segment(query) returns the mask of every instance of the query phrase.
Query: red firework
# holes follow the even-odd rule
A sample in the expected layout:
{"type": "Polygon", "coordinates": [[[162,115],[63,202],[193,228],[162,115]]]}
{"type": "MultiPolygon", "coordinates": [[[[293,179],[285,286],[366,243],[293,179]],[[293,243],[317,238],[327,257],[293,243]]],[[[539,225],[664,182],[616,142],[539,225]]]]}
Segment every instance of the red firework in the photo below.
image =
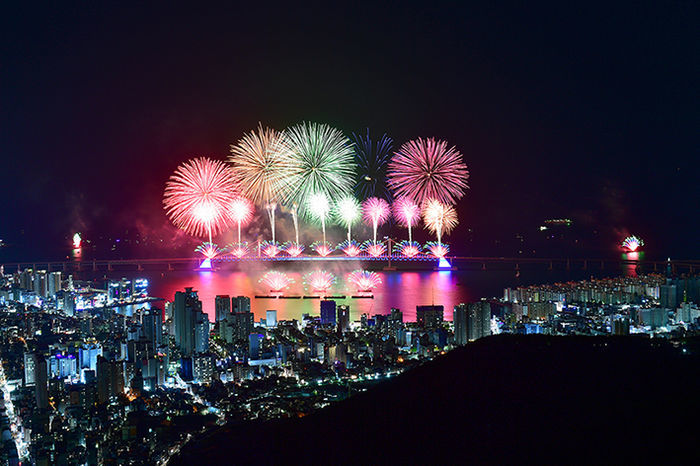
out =
{"type": "Polygon", "coordinates": [[[355,257],[359,255],[362,251],[362,247],[358,245],[356,241],[345,241],[337,247],[342,250],[347,256],[351,257],[355,257]]]}
{"type": "Polygon", "coordinates": [[[243,242],[244,243],[236,243],[229,248],[230,254],[240,259],[240,258],[244,257],[247,253],[248,252],[247,243],[243,242]]]}
{"type": "Polygon", "coordinates": [[[406,257],[412,258],[420,254],[421,247],[419,243],[406,241],[402,241],[395,249],[398,253],[406,257]]]}
{"type": "Polygon", "coordinates": [[[319,255],[323,257],[327,256],[331,254],[333,250],[332,246],[327,242],[316,242],[312,244],[312,249],[316,251],[319,255]]]}
{"type": "Polygon", "coordinates": [[[275,242],[271,242],[267,242],[267,241],[262,244],[262,253],[266,256],[270,258],[273,258],[282,251],[280,249],[275,242]]]}
{"type": "Polygon", "coordinates": [[[284,273],[277,271],[268,271],[260,280],[260,282],[268,286],[271,292],[278,292],[287,287],[295,281],[284,273]]]}
{"type": "Polygon", "coordinates": [[[388,175],[388,183],[396,197],[406,196],[421,205],[428,198],[436,199],[444,203],[453,204],[464,195],[464,190],[468,188],[467,180],[469,173],[460,153],[454,146],[448,148],[446,141],[419,138],[405,143],[394,156],[389,164],[388,175]]]}
{"type": "Polygon", "coordinates": [[[236,197],[236,183],[230,171],[223,163],[206,158],[197,158],[180,165],[166,184],[163,202],[167,214],[175,226],[194,236],[208,236],[217,235],[227,228],[232,220],[229,213],[229,207],[236,197]]]}
{"type": "Polygon", "coordinates": [[[449,246],[441,243],[434,242],[430,242],[426,244],[426,248],[434,257],[439,258],[444,258],[449,251],[449,246]]]}
{"type": "Polygon", "coordinates": [[[289,256],[294,257],[298,257],[303,251],[304,250],[304,246],[296,243],[287,243],[283,248],[283,249],[289,256]]]}
{"type": "Polygon", "coordinates": [[[371,257],[379,257],[385,254],[387,249],[384,243],[379,243],[370,242],[365,246],[365,250],[371,257]]]}

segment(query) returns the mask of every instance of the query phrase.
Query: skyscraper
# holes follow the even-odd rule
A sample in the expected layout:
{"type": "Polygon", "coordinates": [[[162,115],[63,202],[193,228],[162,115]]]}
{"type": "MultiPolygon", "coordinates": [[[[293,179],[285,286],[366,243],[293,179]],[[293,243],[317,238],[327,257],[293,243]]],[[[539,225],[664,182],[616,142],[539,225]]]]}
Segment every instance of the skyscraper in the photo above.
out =
{"type": "Polygon", "coordinates": [[[35,385],[35,379],[36,375],[35,364],[36,359],[34,353],[24,352],[24,362],[25,386],[31,386],[35,385]]]}
{"type": "Polygon", "coordinates": [[[50,272],[48,276],[48,292],[49,296],[53,296],[62,289],[61,271],[56,271],[54,272],[50,272]]]}
{"type": "Polygon", "coordinates": [[[231,307],[232,301],[229,295],[217,295],[215,298],[215,322],[221,322],[223,319],[224,321],[230,312],[231,314],[231,307]]]}
{"type": "Polygon", "coordinates": [[[142,329],[144,337],[149,341],[154,351],[162,342],[162,310],[154,308],[145,311],[142,315],[142,329]]]}
{"type": "Polygon", "coordinates": [[[455,345],[465,345],[468,341],[467,322],[468,312],[467,307],[463,302],[454,307],[453,317],[455,345]]]}
{"type": "Polygon", "coordinates": [[[208,316],[203,312],[198,312],[195,314],[194,343],[194,351],[198,353],[206,353],[209,349],[209,323],[208,316]]]}
{"type": "Polygon", "coordinates": [[[178,347],[184,356],[191,356],[195,348],[195,327],[198,315],[202,313],[202,304],[198,297],[197,292],[188,287],[184,292],[179,291],[175,293],[174,306],[174,317],[175,343],[178,347]]]}
{"type": "Polygon", "coordinates": [[[490,325],[491,317],[490,303],[483,301],[473,303],[469,303],[468,307],[467,326],[467,331],[468,339],[471,341],[487,336],[491,334],[491,329],[490,325]]]}
{"type": "Polygon", "coordinates": [[[237,313],[250,312],[251,308],[250,298],[245,296],[238,296],[231,299],[231,313],[237,313]]]}
{"type": "Polygon", "coordinates": [[[349,306],[345,305],[341,305],[337,307],[337,314],[338,332],[345,332],[349,330],[350,318],[350,310],[349,306]]]}
{"type": "Polygon", "coordinates": [[[34,354],[35,392],[36,405],[39,410],[44,410],[48,409],[48,367],[45,358],[40,354],[34,354]]]}
{"type": "Polygon", "coordinates": [[[266,313],[266,326],[269,328],[275,327],[277,324],[277,311],[275,310],[267,310],[266,313]]]}
{"type": "Polygon", "coordinates": [[[332,300],[323,300],[320,302],[321,324],[324,325],[336,325],[336,302],[332,300]]]}

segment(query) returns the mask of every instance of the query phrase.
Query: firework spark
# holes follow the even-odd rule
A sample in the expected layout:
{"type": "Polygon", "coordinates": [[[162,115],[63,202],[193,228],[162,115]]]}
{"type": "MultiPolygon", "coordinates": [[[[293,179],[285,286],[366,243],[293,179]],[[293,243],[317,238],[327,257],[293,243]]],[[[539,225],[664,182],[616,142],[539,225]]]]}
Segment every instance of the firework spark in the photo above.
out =
{"type": "Polygon", "coordinates": [[[270,291],[275,292],[279,292],[283,289],[287,288],[290,284],[294,283],[294,280],[286,275],[285,273],[277,271],[267,271],[259,281],[269,287],[270,291]]]}
{"type": "Polygon", "coordinates": [[[420,209],[418,205],[408,197],[401,197],[394,202],[392,206],[393,213],[399,224],[408,228],[409,243],[412,243],[412,226],[417,224],[420,218],[420,209]]]}
{"type": "Polygon", "coordinates": [[[622,244],[623,248],[631,252],[638,250],[642,246],[644,246],[644,241],[638,237],[633,235],[626,238],[625,239],[622,244]]]}
{"type": "Polygon", "coordinates": [[[430,199],[425,202],[423,209],[423,218],[426,228],[437,236],[437,242],[441,243],[443,233],[448,233],[454,229],[458,223],[456,211],[453,206],[445,204],[433,199],[430,199]]]}
{"type": "Polygon", "coordinates": [[[252,220],[254,209],[253,204],[247,199],[243,197],[236,197],[229,207],[229,213],[233,221],[237,223],[238,238],[238,242],[241,243],[241,226],[247,224],[252,220]]]}
{"type": "Polygon", "coordinates": [[[264,255],[269,258],[273,258],[278,255],[281,251],[277,243],[270,241],[264,241],[261,246],[261,250],[264,255]]]}
{"type": "Polygon", "coordinates": [[[331,254],[333,250],[333,249],[332,245],[328,242],[314,242],[311,247],[313,250],[317,252],[320,256],[325,257],[331,254]]]}
{"type": "Polygon", "coordinates": [[[337,201],[334,211],[335,216],[339,223],[347,227],[347,241],[351,243],[351,227],[361,216],[361,207],[359,202],[352,196],[347,196],[337,201]]]}
{"type": "Polygon", "coordinates": [[[295,203],[302,208],[302,214],[313,217],[314,215],[309,212],[307,200],[314,194],[324,194],[327,199],[336,199],[351,193],[354,174],[353,151],[349,140],[338,130],[327,125],[311,123],[303,123],[284,130],[285,153],[289,169],[285,171],[283,194],[284,203],[288,205],[295,203]]]}
{"type": "Polygon", "coordinates": [[[330,212],[330,204],[327,196],[323,193],[314,193],[307,199],[307,210],[313,218],[321,223],[324,243],[326,242],[326,219],[330,212]]]}
{"type": "Polygon", "coordinates": [[[245,256],[248,252],[248,242],[239,242],[237,243],[230,243],[227,247],[228,252],[239,259],[245,256]]]}
{"type": "Polygon", "coordinates": [[[381,256],[385,254],[387,250],[386,245],[382,242],[378,242],[380,243],[370,241],[366,241],[364,245],[363,244],[363,249],[371,256],[376,258],[381,256]]]}
{"type": "Polygon", "coordinates": [[[420,254],[421,249],[421,245],[416,242],[407,241],[403,241],[395,246],[395,252],[409,258],[413,258],[420,254]]]}
{"type": "Polygon", "coordinates": [[[443,258],[448,254],[449,250],[449,246],[445,244],[438,242],[428,242],[425,247],[434,257],[439,258],[443,258]]]}
{"type": "Polygon", "coordinates": [[[391,212],[388,202],[380,198],[372,197],[364,201],[362,205],[363,218],[367,224],[371,224],[373,228],[373,240],[376,244],[377,238],[377,232],[378,226],[385,223],[389,219],[391,212]]]}
{"type": "Polygon", "coordinates": [[[304,246],[298,243],[297,243],[287,242],[289,243],[285,243],[285,244],[282,248],[289,256],[294,257],[298,257],[303,252],[304,248],[304,246]]]}
{"type": "Polygon", "coordinates": [[[216,244],[208,242],[204,242],[195,249],[195,252],[201,253],[205,258],[210,260],[226,252],[226,248],[219,248],[216,244]]]}
{"type": "Polygon", "coordinates": [[[338,245],[338,249],[342,250],[347,256],[351,257],[355,257],[359,255],[363,250],[361,246],[355,241],[346,241],[338,245]]]}
{"type": "Polygon", "coordinates": [[[318,270],[307,273],[304,277],[304,283],[313,291],[321,292],[325,293],[334,285],[336,281],[336,277],[332,273],[325,271],[321,270],[318,270]]]}
{"type": "Polygon", "coordinates": [[[347,275],[347,282],[352,283],[356,287],[358,291],[370,291],[377,286],[382,283],[381,277],[375,272],[360,270],[356,270],[347,275]]]}
{"type": "Polygon", "coordinates": [[[73,236],[72,240],[74,249],[79,249],[81,246],[82,239],[80,233],[78,233],[76,232],[73,236]]]}
{"type": "Polygon", "coordinates": [[[453,204],[463,196],[464,190],[468,188],[467,180],[469,173],[460,153],[454,146],[448,149],[447,142],[430,138],[424,140],[420,138],[408,142],[402,145],[389,164],[388,184],[396,196],[405,196],[420,204],[429,199],[435,199],[448,204],[453,204]]]}
{"type": "Polygon", "coordinates": [[[357,169],[355,189],[356,194],[362,199],[366,199],[370,197],[376,197],[389,198],[389,192],[386,184],[387,168],[393,144],[393,140],[385,134],[376,142],[371,139],[369,129],[367,129],[366,136],[362,137],[353,133],[353,140],[357,169]]]}
{"type": "Polygon", "coordinates": [[[236,183],[229,170],[223,163],[206,158],[196,158],[179,166],[166,185],[163,202],[167,214],[175,226],[194,236],[203,236],[208,235],[210,243],[212,236],[218,234],[229,226],[231,219],[228,209],[236,195],[236,183]]]}

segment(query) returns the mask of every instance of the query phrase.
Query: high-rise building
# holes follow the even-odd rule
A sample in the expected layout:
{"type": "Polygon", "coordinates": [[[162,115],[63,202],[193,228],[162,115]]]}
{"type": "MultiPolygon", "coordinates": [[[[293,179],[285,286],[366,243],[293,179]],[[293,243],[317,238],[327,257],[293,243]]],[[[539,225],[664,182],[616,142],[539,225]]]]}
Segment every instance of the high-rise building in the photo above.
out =
{"type": "Polygon", "coordinates": [[[33,269],[24,269],[20,275],[20,288],[23,290],[33,290],[33,269]]]}
{"type": "Polygon", "coordinates": [[[677,286],[674,284],[670,284],[670,279],[668,284],[659,286],[659,302],[661,307],[669,309],[675,309],[677,305],[677,286]]]}
{"type": "Polygon", "coordinates": [[[229,295],[217,295],[215,298],[215,322],[220,322],[225,319],[231,312],[231,307],[232,301],[229,295]]]}
{"type": "Polygon", "coordinates": [[[97,360],[98,356],[102,356],[103,353],[101,345],[97,344],[87,344],[80,347],[78,357],[78,363],[81,381],[85,384],[85,371],[92,371],[96,374],[97,368],[97,360]]]}
{"type": "Polygon", "coordinates": [[[336,302],[332,300],[323,300],[320,302],[321,324],[324,325],[336,325],[336,302]]]}
{"type": "Polygon", "coordinates": [[[154,349],[161,345],[162,341],[162,310],[155,308],[144,311],[142,315],[142,334],[150,343],[153,349],[154,349]]]}
{"type": "Polygon", "coordinates": [[[49,272],[48,279],[48,292],[49,296],[55,296],[57,292],[62,289],[62,285],[61,272],[59,271],[49,272]]]}
{"type": "Polygon", "coordinates": [[[47,274],[46,270],[37,270],[34,275],[33,286],[33,290],[38,296],[45,297],[47,296],[48,287],[47,286],[47,274]]]}
{"type": "Polygon", "coordinates": [[[275,310],[267,310],[266,313],[266,326],[269,328],[275,327],[277,324],[277,311],[275,310]]]}
{"type": "Polygon", "coordinates": [[[48,366],[46,360],[42,355],[37,353],[33,355],[34,359],[35,385],[35,395],[36,405],[39,410],[44,410],[48,409],[48,366]]]}
{"type": "Polygon", "coordinates": [[[349,330],[350,322],[350,310],[349,306],[345,305],[339,305],[337,308],[337,316],[338,332],[346,332],[349,330]]]}
{"type": "Polygon", "coordinates": [[[100,355],[97,359],[97,397],[99,403],[106,403],[113,397],[117,396],[124,393],[125,382],[124,375],[124,365],[123,361],[110,361],[100,355]]]}
{"type": "Polygon", "coordinates": [[[417,321],[420,326],[427,329],[433,329],[441,325],[444,319],[444,309],[442,305],[425,305],[416,307],[417,315],[417,321]]]}
{"type": "Polygon", "coordinates": [[[195,348],[195,326],[198,320],[198,315],[202,313],[202,304],[198,297],[197,292],[188,287],[184,292],[179,291],[175,293],[174,306],[174,319],[175,343],[184,356],[191,356],[195,348]]]}
{"type": "Polygon", "coordinates": [[[249,355],[250,359],[261,359],[261,351],[262,343],[264,339],[264,334],[252,333],[249,336],[249,355]]]}
{"type": "Polygon", "coordinates": [[[465,345],[468,341],[467,323],[468,313],[466,304],[460,303],[454,307],[453,315],[454,333],[455,345],[465,345]]]}
{"type": "Polygon", "coordinates": [[[239,313],[250,312],[251,306],[250,298],[245,296],[238,296],[231,299],[231,313],[239,313]]]}
{"type": "Polygon", "coordinates": [[[36,359],[34,353],[24,352],[24,378],[25,386],[35,386],[35,381],[36,374],[35,363],[36,359]]]}
{"type": "Polygon", "coordinates": [[[397,342],[398,338],[398,334],[399,330],[403,327],[403,313],[397,308],[392,308],[389,316],[387,322],[387,334],[396,340],[397,342]]]}
{"type": "Polygon", "coordinates": [[[209,349],[209,345],[210,327],[208,317],[204,312],[198,312],[195,317],[196,319],[194,333],[194,351],[197,353],[206,353],[209,349]]]}
{"type": "Polygon", "coordinates": [[[612,331],[613,335],[630,335],[630,322],[628,317],[619,316],[613,320],[612,331]]]}
{"type": "Polygon", "coordinates": [[[468,339],[471,341],[487,336],[491,334],[491,316],[490,303],[483,301],[473,303],[469,303],[468,307],[467,326],[467,331],[468,339]]]}

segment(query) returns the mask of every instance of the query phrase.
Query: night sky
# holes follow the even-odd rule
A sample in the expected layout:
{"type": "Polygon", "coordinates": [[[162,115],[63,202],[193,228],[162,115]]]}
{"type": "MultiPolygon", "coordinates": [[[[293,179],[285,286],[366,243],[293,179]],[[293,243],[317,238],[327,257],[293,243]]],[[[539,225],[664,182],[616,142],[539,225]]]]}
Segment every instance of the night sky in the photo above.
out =
{"type": "Polygon", "coordinates": [[[168,3],[126,6],[102,2],[55,2],[43,7],[2,7],[0,58],[0,137],[2,188],[0,239],[22,246],[28,256],[32,245],[61,244],[74,231],[118,233],[130,227],[167,232],[161,201],[165,181],[178,164],[197,154],[225,158],[229,145],[260,122],[278,129],[306,120],[329,123],[348,134],[369,128],[376,136],[386,131],[398,145],[412,138],[430,136],[445,139],[460,148],[471,171],[470,190],[459,208],[461,225],[455,237],[471,229],[482,239],[533,231],[546,218],[571,217],[578,228],[600,230],[606,239],[628,232],[641,235],[656,254],[699,258],[700,194],[698,187],[698,2],[651,2],[618,6],[569,4],[472,7],[459,2],[445,4],[393,2],[380,6],[330,2],[312,7],[294,1],[275,6],[268,2],[223,8],[174,7],[168,3]]]}

